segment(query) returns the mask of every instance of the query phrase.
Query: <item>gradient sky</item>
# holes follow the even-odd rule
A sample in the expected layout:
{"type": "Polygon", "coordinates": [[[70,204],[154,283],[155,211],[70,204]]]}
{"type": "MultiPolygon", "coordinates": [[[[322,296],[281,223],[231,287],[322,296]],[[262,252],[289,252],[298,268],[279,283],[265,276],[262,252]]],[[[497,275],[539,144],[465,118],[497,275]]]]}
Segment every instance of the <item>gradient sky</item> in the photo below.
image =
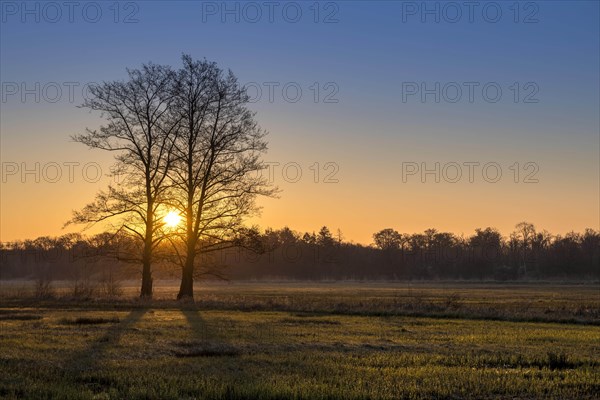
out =
{"type": "Polygon", "coordinates": [[[598,1],[540,1],[519,3],[517,16],[512,2],[479,2],[471,22],[467,7],[461,6],[462,15],[453,23],[456,13],[443,2],[427,2],[429,9],[440,8],[440,22],[420,9],[422,2],[360,1],[276,3],[272,20],[263,1],[252,3],[260,7],[263,15],[254,23],[255,11],[244,3],[228,2],[229,9],[239,8],[239,14],[225,14],[221,2],[136,1],[118,3],[118,16],[113,2],[96,2],[81,10],[89,2],[80,2],[70,19],[68,9],[61,6],[61,17],[43,2],[26,2],[32,13],[24,13],[22,2],[2,2],[0,36],[2,188],[0,198],[0,240],[5,241],[66,233],[61,227],[72,211],[86,204],[109,178],[94,182],[95,164],[88,164],[88,181],[81,175],[84,163],[97,163],[107,173],[112,156],[69,141],[69,136],[100,125],[99,116],[75,107],[81,103],[83,84],[124,78],[126,67],[137,67],[148,61],[178,66],[182,52],[218,62],[223,68],[231,68],[243,83],[262,85],[262,97],[252,104],[261,125],[270,132],[268,162],[278,163],[273,180],[283,190],[279,199],[260,200],[263,215],[250,221],[266,227],[313,231],[323,225],[342,230],[346,239],[367,244],[376,230],[391,226],[401,232],[417,232],[431,227],[468,235],[477,227],[494,226],[507,235],[518,222],[526,220],[554,233],[600,227],[600,78],[600,10],[598,1]],[[456,184],[428,175],[424,184],[419,174],[403,179],[403,163],[434,164],[480,162],[470,183],[467,166],[462,166],[463,177],[456,184]],[[456,95],[451,86],[437,104],[431,94],[422,102],[419,94],[402,99],[407,82],[425,83],[429,88],[451,82],[477,82],[472,103],[465,88],[457,103],[448,101],[456,95]],[[485,163],[498,163],[503,175],[496,184],[485,181],[481,168],[485,163]],[[502,97],[495,104],[483,98],[482,87],[491,81],[502,89],[502,97]],[[34,175],[11,174],[13,167],[34,169],[40,163],[40,183],[34,175]],[[536,183],[524,183],[527,162],[537,165],[536,183]],[[286,182],[281,166],[294,162],[302,168],[302,177],[294,184],[295,168],[290,166],[286,182]],[[294,84],[303,90],[299,102],[286,101],[281,88],[288,83],[288,97],[295,97],[294,84]],[[22,99],[22,85],[34,91],[39,82],[39,102],[31,92],[22,99]],[[56,170],[49,162],[61,165],[62,177],[52,184],[56,170]],[[333,168],[335,162],[337,182],[323,182],[333,168]],[[267,82],[279,83],[270,102],[267,82]],[[511,166],[517,161],[521,171],[516,184],[511,166]],[[68,97],[68,82],[76,82],[73,100],[68,97]],[[73,182],[69,182],[69,167],[63,163],[73,163],[73,182]],[[319,162],[318,184],[311,166],[319,162]],[[298,8],[303,12],[298,22],[292,22],[298,8]],[[516,81],[520,90],[517,103],[514,99],[516,81]],[[502,10],[498,22],[494,22],[496,8],[502,10]],[[98,7],[103,15],[93,22],[98,7]],[[132,23],[122,21],[133,12],[132,23]],[[315,102],[315,81],[320,90],[315,102]],[[63,89],[57,98],[56,85],[63,89]]]}

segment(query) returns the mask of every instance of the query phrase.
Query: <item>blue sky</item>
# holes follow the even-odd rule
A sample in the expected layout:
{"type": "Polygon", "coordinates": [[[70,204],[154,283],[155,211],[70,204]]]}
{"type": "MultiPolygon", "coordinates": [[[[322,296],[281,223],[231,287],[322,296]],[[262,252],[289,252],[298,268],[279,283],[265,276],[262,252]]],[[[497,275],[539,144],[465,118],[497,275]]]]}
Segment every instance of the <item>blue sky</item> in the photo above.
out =
{"type": "MultiPolygon", "coordinates": [[[[238,7],[240,13],[223,15],[223,2],[177,1],[118,2],[118,23],[114,23],[115,2],[97,2],[88,7],[88,18],[83,14],[81,1],[70,23],[64,6],[58,22],[52,24],[53,10],[40,2],[27,2],[29,8],[40,12],[22,16],[22,2],[2,2],[0,65],[4,95],[8,84],[81,83],[124,78],[126,68],[150,61],[177,66],[182,52],[216,61],[224,68],[231,68],[242,82],[262,85],[264,94],[253,106],[263,127],[271,132],[269,161],[300,163],[307,178],[293,185],[281,179],[277,183],[284,189],[281,199],[265,201],[261,226],[287,225],[300,230],[313,230],[324,224],[344,230],[349,238],[367,243],[373,231],[388,226],[408,232],[433,227],[468,233],[478,226],[496,226],[506,233],[523,218],[556,232],[599,227],[599,130],[600,10],[598,1],[555,1],[479,3],[470,22],[463,2],[456,2],[463,14],[455,24],[447,20],[455,17],[447,2],[427,2],[427,7],[441,9],[439,24],[431,14],[422,22],[422,2],[383,1],[277,2],[271,23],[266,2],[226,3],[230,10],[238,7]],[[513,162],[538,164],[540,182],[533,185],[516,184],[507,178],[495,185],[484,182],[449,184],[401,182],[402,162],[461,162],[474,160],[500,163],[506,177],[513,162]],[[474,102],[467,101],[465,92],[457,103],[413,96],[402,102],[403,86],[409,81],[429,87],[451,83],[477,82],[474,102]],[[334,161],[339,166],[338,185],[314,184],[309,165],[334,161]],[[502,96],[496,104],[484,100],[480,88],[490,82],[502,88],[502,96]],[[280,88],[291,83],[303,90],[299,102],[287,102],[280,88]],[[278,82],[273,102],[268,101],[266,82],[278,82]],[[299,8],[303,15],[293,24],[282,11],[285,6],[291,16],[299,8]],[[257,23],[252,23],[254,5],[264,13],[257,23]],[[88,21],[96,9],[103,10],[97,23],[88,21]],[[489,21],[497,8],[503,12],[497,23],[489,21]],[[535,88],[534,103],[522,102],[535,88]],[[122,22],[132,12],[135,23],[122,22]],[[319,90],[318,102],[314,101],[315,81],[319,90]],[[328,93],[337,103],[323,102],[328,93]],[[327,14],[337,22],[324,24],[327,14]],[[527,16],[538,22],[523,23],[527,16]],[[518,86],[518,102],[512,99],[518,86]]],[[[63,95],[58,102],[21,100],[18,93],[2,100],[2,161],[33,163],[39,161],[96,160],[103,165],[111,161],[107,155],[88,151],[68,141],[68,136],[99,123],[98,117],[78,108],[63,95]]],[[[3,240],[56,232],[71,210],[84,204],[99,187],[91,185],[36,185],[16,181],[3,184],[2,199],[2,234],[3,240]],[[51,210],[55,218],[42,228],[32,223],[17,227],[6,210],[12,207],[25,207],[38,218],[51,212],[22,199],[38,192],[58,200],[66,191],[78,194],[73,202],[51,210]]]]}

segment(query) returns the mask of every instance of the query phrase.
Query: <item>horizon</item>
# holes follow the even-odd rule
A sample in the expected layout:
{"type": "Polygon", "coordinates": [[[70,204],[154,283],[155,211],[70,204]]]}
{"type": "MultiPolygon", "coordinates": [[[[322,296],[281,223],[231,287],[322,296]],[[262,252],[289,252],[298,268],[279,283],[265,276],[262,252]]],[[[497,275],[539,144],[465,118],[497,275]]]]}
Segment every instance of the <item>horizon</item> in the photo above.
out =
{"type": "MultiPolygon", "coordinates": [[[[426,228],[421,231],[408,232],[404,231],[399,231],[393,227],[382,227],[371,234],[371,239],[368,243],[355,241],[346,237],[345,233],[338,228],[324,225],[320,226],[315,229],[304,231],[295,229],[286,225],[279,227],[266,227],[256,226],[261,234],[265,234],[269,231],[281,231],[287,228],[301,239],[304,234],[312,235],[317,234],[321,228],[328,228],[334,238],[337,242],[339,233],[343,236],[340,242],[368,247],[376,247],[373,238],[374,235],[382,230],[389,229],[396,231],[403,236],[410,236],[422,234],[429,230],[434,230],[438,233],[447,233],[451,234],[457,238],[469,238],[475,236],[477,229],[483,230],[490,229],[499,232],[503,240],[509,239],[511,234],[517,232],[516,226],[509,232],[505,233],[492,226],[483,226],[474,228],[472,232],[468,233],[462,232],[455,232],[443,230],[433,227],[426,228]]],[[[6,240],[0,240],[0,244],[9,244],[30,241],[45,237],[56,238],[66,235],[73,234],[78,234],[84,238],[89,238],[99,234],[110,233],[110,230],[103,230],[97,229],[93,231],[85,229],[71,232],[64,232],[58,235],[44,235],[22,239],[6,240]]],[[[535,229],[535,233],[548,233],[551,238],[562,238],[571,233],[583,235],[589,230],[596,232],[599,230],[589,227],[585,228],[580,231],[571,230],[564,232],[552,232],[531,222],[535,229]]],[[[521,222],[530,223],[529,221],[519,221],[521,222]]],[[[176,224],[180,224],[178,220],[176,224]]]]}

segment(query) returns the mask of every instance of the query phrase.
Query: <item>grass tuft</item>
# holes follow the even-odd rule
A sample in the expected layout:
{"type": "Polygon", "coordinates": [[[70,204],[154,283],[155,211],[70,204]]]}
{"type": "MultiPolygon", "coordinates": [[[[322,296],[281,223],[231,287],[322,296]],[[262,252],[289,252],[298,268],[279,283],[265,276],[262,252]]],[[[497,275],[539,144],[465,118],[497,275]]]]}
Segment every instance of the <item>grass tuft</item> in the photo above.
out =
{"type": "Polygon", "coordinates": [[[41,315],[31,314],[3,314],[5,315],[0,315],[0,320],[18,320],[22,321],[33,320],[39,320],[43,318],[41,315]]]}
{"type": "Polygon", "coordinates": [[[339,321],[327,319],[307,318],[296,319],[292,318],[284,318],[279,321],[285,324],[304,324],[327,325],[341,325],[341,322],[339,321]]]}
{"type": "Polygon", "coordinates": [[[240,350],[234,346],[224,343],[202,342],[190,341],[192,342],[181,342],[176,345],[180,348],[173,352],[174,356],[179,358],[196,357],[214,357],[233,356],[237,356],[241,354],[240,350]]]}
{"type": "Polygon", "coordinates": [[[577,367],[577,365],[569,360],[568,356],[564,353],[547,352],[546,366],[552,370],[556,370],[569,369],[577,367]]]}
{"type": "Polygon", "coordinates": [[[120,321],[118,317],[102,318],[104,317],[78,317],[74,319],[70,318],[65,318],[60,321],[64,324],[77,325],[95,325],[102,324],[119,323],[120,321]]]}

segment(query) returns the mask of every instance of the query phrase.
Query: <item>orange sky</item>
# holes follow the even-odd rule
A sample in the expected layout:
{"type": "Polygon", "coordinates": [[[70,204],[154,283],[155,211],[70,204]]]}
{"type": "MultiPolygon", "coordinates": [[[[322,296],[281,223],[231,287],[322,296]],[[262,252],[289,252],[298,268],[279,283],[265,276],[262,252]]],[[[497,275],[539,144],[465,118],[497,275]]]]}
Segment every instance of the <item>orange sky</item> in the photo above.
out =
{"type": "MultiPolygon", "coordinates": [[[[325,224],[333,231],[341,229],[346,239],[366,244],[371,243],[372,234],[382,228],[391,227],[403,233],[419,232],[431,227],[469,236],[477,227],[494,226],[507,235],[518,222],[525,220],[553,233],[564,233],[571,230],[582,231],[587,227],[599,229],[598,183],[597,163],[592,147],[577,160],[562,163],[550,150],[535,159],[539,169],[534,177],[538,183],[515,182],[514,171],[510,169],[515,160],[522,160],[520,168],[527,159],[514,149],[511,157],[493,157],[493,151],[476,158],[471,155],[458,156],[462,147],[449,140],[437,147],[456,155],[452,158],[420,150],[423,142],[416,139],[409,141],[394,137],[381,142],[377,149],[368,149],[369,138],[356,137],[342,148],[332,139],[322,138],[316,147],[312,138],[300,139],[293,145],[271,133],[269,154],[264,158],[273,164],[274,182],[281,190],[280,199],[259,199],[263,214],[249,221],[264,227],[280,228],[287,225],[295,230],[313,232],[325,224]],[[434,169],[435,163],[440,162],[440,182],[436,183],[434,174],[426,175],[424,184],[419,173],[402,178],[403,164],[424,159],[426,168],[434,169]],[[494,176],[482,176],[482,165],[492,160],[498,164],[504,173],[498,182],[490,183],[494,176]],[[443,173],[442,168],[452,162],[461,165],[463,178],[452,184],[456,171],[449,165],[443,173]],[[473,184],[468,181],[468,167],[462,164],[479,160],[481,167],[474,167],[473,184]],[[315,177],[315,163],[319,163],[319,174],[315,177]],[[303,174],[297,177],[298,166],[303,174]]],[[[52,151],[54,140],[48,139],[47,147],[43,141],[26,149],[28,154],[20,160],[3,153],[3,180],[1,195],[1,241],[8,241],[47,235],[59,235],[79,228],[62,229],[72,210],[81,207],[94,198],[96,191],[107,184],[108,177],[93,183],[97,164],[106,172],[111,162],[110,155],[97,151],[90,151],[64,138],[61,147],[52,151]],[[35,173],[21,174],[22,161],[27,168],[35,170],[35,162],[40,163],[37,184],[35,173]],[[56,163],[60,166],[62,176],[55,184],[48,181],[56,179],[56,163]],[[11,175],[13,166],[11,159],[17,160],[18,172],[11,175]],[[70,171],[74,182],[68,182],[70,171]],[[87,176],[85,180],[84,168],[87,164],[87,176]]],[[[302,127],[284,127],[301,137],[302,127]]],[[[285,129],[275,121],[270,130],[285,129]]],[[[55,138],[63,132],[54,132],[55,138]]]]}

